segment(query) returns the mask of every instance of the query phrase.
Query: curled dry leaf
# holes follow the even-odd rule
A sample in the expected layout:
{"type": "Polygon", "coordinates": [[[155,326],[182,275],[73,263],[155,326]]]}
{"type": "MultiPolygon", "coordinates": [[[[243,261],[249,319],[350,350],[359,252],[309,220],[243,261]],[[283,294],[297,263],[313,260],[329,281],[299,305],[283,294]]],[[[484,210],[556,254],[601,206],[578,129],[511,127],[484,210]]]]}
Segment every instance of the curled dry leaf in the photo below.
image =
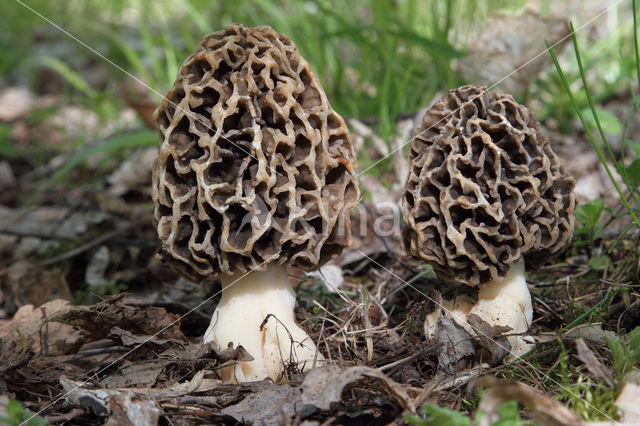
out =
{"type": "Polygon", "coordinates": [[[638,403],[640,400],[640,372],[635,372],[628,375],[626,379],[626,382],[620,394],[616,400],[616,405],[620,410],[621,415],[620,421],[623,426],[628,425],[628,426],[640,424],[640,406],[638,403]]]}
{"type": "Polygon", "coordinates": [[[581,337],[587,343],[602,346],[607,345],[606,340],[612,340],[617,336],[614,332],[602,329],[602,323],[593,323],[589,324],[582,324],[572,328],[560,336],[556,333],[542,333],[532,336],[537,343],[555,342],[559,336],[564,341],[573,341],[581,337]]]}
{"type": "Polygon", "coordinates": [[[270,425],[285,424],[285,420],[294,417],[298,413],[303,418],[312,413],[310,408],[299,407],[296,403],[300,393],[299,388],[288,384],[278,385],[266,381],[250,383],[251,388],[251,392],[237,404],[224,408],[221,413],[232,417],[237,421],[243,424],[261,424],[270,425]]]}
{"type": "Polygon", "coordinates": [[[614,379],[611,371],[598,360],[593,352],[586,344],[583,338],[577,338],[576,342],[578,357],[585,365],[591,374],[596,378],[605,380],[610,386],[614,386],[614,379]]]}
{"type": "Polygon", "coordinates": [[[488,426],[500,419],[497,409],[502,403],[515,400],[521,403],[527,408],[527,412],[540,424],[551,426],[558,426],[579,425],[583,424],[582,420],[574,413],[556,400],[525,384],[517,382],[505,382],[490,376],[486,376],[475,380],[474,386],[489,388],[483,395],[477,411],[482,410],[488,414],[478,422],[478,426],[488,426]]]}
{"type": "Polygon", "coordinates": [[[490,358],[488,362],[490,366],[497,366],[505,357],[511,353],[511,346],[507,338],[507,337],[502,334],[511,330],[511,327],[499,326],[493,326],[488,323],[477,315],[472,313],[467,317],[467,321],[472,328],[476,331],[482,345],[490,354],[490,358]]]}
{"type": "Polygon", "coordinates": [[[77,306],[51,317],[51,321],[72,325],[84,329],[96,340],[109,337],[112,330],[116,326],[137,336],[144,335],[149,336],[153,335],[157,338],[164,339],[179,339],[183,337],[180,330],[179,315],[166,312],[165,308],[132,306],[119,301],[116,297],[92,306],[77,306]]]}
{"type": "Polygon", "coordinates": [[[475,349],[472,341],[472,337],[463,327],[459,325],[452,319],[440,316],[438,320],[437,335],[439,367],[451,373],[457,372],[457,365],[460,360],[468,356],[475,354],[475,349]]]}
{"type": "Polygon", "coordinates": [[[100,416],[107,416],[111,415],[115,418],[107,424],[112,424],[153,425],[157,424],[161,411],[154,401],[146,398],[142,398],[132,390],[122,389],[116,389],[112,390],[104,389],[89,390],[84,388],[82,383],[71,381],[62,376],[60,382],[65,393],[65,397],[68,401],[100,416]]]}
{"type": "Polygon", "coordinates": [[[390,393],[401,405],[406,410],[415,412],[415,407],[413,401],[408,394],[404,386],[394,381],[377,369],[361,366],[352,367],[344,369],[335,365],[325,365],[309,371],[301,387],[303,403],[313,405],[323,410],[329,410],[332,402],[340,402],[343,389],[348,385],[366,376],[378,379],[386,386],[390,393]]]}
{"type": "MultiPolygon", "coordinates": [[[[216,356],[220,363],[224,363],[230,361],[253,361],[254,357],[246,351],[246,350],[241,344],[234,348],[233,342],[229,342],[227,348],[223,350],[216,354],[216,356]]],[[[209,345],[210,341],[206,344],[209,345]]]]}
{"type": "Polygon", "coordinates": [[[150,343],[157,346],[166,346],[170,341],[165,339],[161,339],[156,337],[152,335],[136,335],[130,332],[131,331],[124,330],[117,326],[116,326],[111,329],[109,334],[109,338],[116,339],[120,339],[124,346],[132,346],[150,343]]]}
{"type": "Polygon", "coordinates": [[[132,385],[152,387],[155,384],[158,376],[164,368],[164,364],[153,360],[145,361],[132,363],[128,363],[119,368],[117,372],[106,377],[100,383],[107,388],[127,387],[132,385]]]}
{"type": "MultiPolygon", "coordinates": [[[[191,380],[161,388],[137,387],[105,389],[89,389],[86,382],[75,381],[63,376],[60,377],[60,383],[63,388],[64,397],[69,401],[84,406],[91,406],[102,407],[103,410],[109,410],[109,400],[112,396],[124,393],[130,394],[140,399],[157,400],[183,396],[198,392],[205,392],[217,388],[221,385],[221,381],[216,379],[208,379],[203,376],[209,372],[205,370],[199,370],[191,380]]],[[[102,381],[108,381],[106,376],[102,381]]]]}
{"type": "Polygon", "coordinates": [[[68,325],[49,322],[46,320],[56,315],[63,314],[73,308],[66,300],[57,299],[36,308],[32,305],[26,305],[20,308],[11,321],[0,321],[0,374],[8,370],[30,360],[34,354],[49,354],[54,355],[70,353],[78,349],[83,342],[83,333],[68,325]]]}

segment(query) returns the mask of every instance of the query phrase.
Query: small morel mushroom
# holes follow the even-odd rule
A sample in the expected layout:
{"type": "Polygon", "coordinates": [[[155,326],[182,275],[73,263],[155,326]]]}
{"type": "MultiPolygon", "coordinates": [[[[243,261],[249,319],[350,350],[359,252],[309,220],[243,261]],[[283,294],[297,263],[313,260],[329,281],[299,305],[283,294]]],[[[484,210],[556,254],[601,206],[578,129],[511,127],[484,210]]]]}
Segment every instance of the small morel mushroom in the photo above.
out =
{"type": "MultiPolygon", "coordinates": [[[[410,169],[403,197],[403,219],[406,225],[403,237],[404,250],[430,263],[439,277],[479,287],[477,303],[463,295],[454,301],[445,301],[444,306],[461,325],[471,331],[465,320],[473,312],[490,324],[510,327],[513,333],[525,333],[531,324],[533,311],[530,294],[524,277],[524,263],[535,267],[561,251],[569,241],[573,233],[575,201],[574,191],[575,181],[562,166],[530,110],[514,101],[510,95],[487,93],[486,87],[464,86],[454,90],[427,111],[412,140],[409,159],[410,169]]],[[[510,336],[511,351],[519,355],[525,352],[527,345],[521,338],[510,336]]],[[[431,314],[425,324],[426,335],[434,335],[437,319],[431,314]]]]}
{"type": "Polygon", "coordinates": [[[295,266],[305,270],[315,269],[340,253],[350,242],[349,212],[360,198],[353,148],[344,121],[331,107],[317,78],[290,40],[267,26],[251,28],[236,24],[204,37],[196,51],[182,65],[175,83],[155,113],[162,141],[153,172],[154,217],[166,260],[177,272],[194,281],[221,276],[223,293],[203,341],[213,342],[217,350],[225,350],[229,344],[242,345],[254,359],[222,370],[226,381],[281,380],[285,366],[310,367],[317,352],[314,342],[294,321],[295,294],[289,283],[287,265],[295,266]]]}

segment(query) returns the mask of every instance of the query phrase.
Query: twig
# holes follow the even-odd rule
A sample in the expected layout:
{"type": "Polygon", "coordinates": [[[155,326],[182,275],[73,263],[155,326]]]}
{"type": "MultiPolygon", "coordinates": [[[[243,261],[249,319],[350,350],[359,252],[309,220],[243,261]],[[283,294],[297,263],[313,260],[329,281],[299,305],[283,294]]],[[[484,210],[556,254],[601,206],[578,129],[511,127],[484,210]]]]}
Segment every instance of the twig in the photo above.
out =
{"type": "Polygon", "coordinates": [[[46,308],[43,306],[40,308],[42,313],[42,317],[44,321],[42,326],[39,331],[40,337],[41,349],[44,349],[45,356],[49,356],[49,343],[48,345],[49,332],[48,321],[46,313],[46,308]],[[44,335],[42,329],[44,326],[44,335]]]}
{"type": "Polygon", "coordinates": [[[169,408],[178,410],[181,414],[188,415],[212,415],[216,414],[216,412],[199,407],[193,406],[186,406],[181,404],[167,403],[161,403],[162,408],[169,408]]]}
{"type": "Polygon", "coordinates": [[[168,397],[165,399],[160,400],[163,401],[169,401],[176,404],[203,404],[218,405],[223,402],[229,399],[225,397],[207,396],[199,396],[187,395],[185,396],[168,397]]]}
{"type": "Polygon", "coordinates": [[[57,423],[68,422],[84,414],[85,414],[84,410],[77,408],[73,408],[70,412],[62,414],[52,415],[45,417],[48,423],[51,424],[57,423]]]}
{"type": "Polygon", "coordinates": [[[426,351],[419,351],[407,357],[392,362],[376,368],[382,372],[383,372],[413,360],[420,356],[433,351],[430,349],[426,351]]]}

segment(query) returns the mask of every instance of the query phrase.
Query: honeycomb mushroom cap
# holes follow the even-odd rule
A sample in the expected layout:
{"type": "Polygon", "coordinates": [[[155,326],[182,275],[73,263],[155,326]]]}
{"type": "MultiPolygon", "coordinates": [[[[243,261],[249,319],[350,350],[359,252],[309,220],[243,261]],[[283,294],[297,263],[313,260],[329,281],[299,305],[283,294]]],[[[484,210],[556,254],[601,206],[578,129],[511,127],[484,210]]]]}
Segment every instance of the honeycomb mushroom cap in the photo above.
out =
{"type": "Polygon", "coordinates": [[[317,78],[292,41],[267,26],[251,28],[236,24],[204,37],[196,51],[181,66],[175,83],[154,114],[162,141],[153,172],[154,217],[166,260],[176,271],[195,281],[217,276],[265,269],[267,263],[290,264],[306,270],[313,269],[340,253],[350,242],[349,210],[357,203],[359,196],[354,152],[344,120],[332,109],[317,78]]]}
{"type": "Polygon", "coordinates": [[[409,160],[410,168],[403,197],[403,218],[406,225],[403,234],[403,246],[406,251],[427,261],[441,278],[451,279],[473,285],[503,278],[511,264],[523,257],[528,265],[539,265],[566,246],[573,234],[575,202],[574,180],[559,162],[540,126],[529,109],[519,104],[509,95],[487,92],[486,87],[464,86],[454,90],[427,111],[412,140],[409,160]]]}

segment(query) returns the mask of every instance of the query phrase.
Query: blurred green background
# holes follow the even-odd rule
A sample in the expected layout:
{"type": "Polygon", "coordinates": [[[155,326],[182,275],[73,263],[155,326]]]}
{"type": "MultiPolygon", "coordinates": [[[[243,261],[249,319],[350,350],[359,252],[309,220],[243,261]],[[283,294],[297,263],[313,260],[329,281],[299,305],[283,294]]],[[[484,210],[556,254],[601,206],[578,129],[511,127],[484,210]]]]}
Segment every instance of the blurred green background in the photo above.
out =
{"type": "MultiPolygon", "coordinates": [[[[3,28],[0,34],[0,86],[27,86],[35,95],[61,94],[66,105],[80,105],[96,113],[103,127],[116,121],[135,96],[155,104],[171,85],[183,60],[192,52],[202,36],[237,21],[251,26],[267,24],[290,37],[318,75],[333,107],[347,119],[355,118],[367,124],[389,147],[398,133],[397,120],[411,116],[428,105],[435,95],[468,82],[488,84],[500,80],[525,61],[507,62],[492,75],[489,66],[506,59],[493,56],[493,49],[508,45],[528,31],[505,22],[503,29],[491,19],[497,16],[517,16],[533,6],[542,19],[572,19],[577,27],[589,23],[579,34],[582,57],[595,101],[606,129],[620,134],[624,117],[610,113],[598,105],[620,95],[627,97],[634,80],[633,27],[630,1],[617,2],[571,1],[558,4],[551,1],[499,0],[375,0],[371,1],[295,0],[214,1],[198,0],[64,0],[6,0],[0,3],[0,18],[3,28]],[[488,69],[487,81],[477,81],[460,71],[466,57],[487,50],[482,61],[467,63],[466,68],[488,69]],[[44,17],[108,59],[110,63],[47,21],[44,17]],[[144,82],[152,91],[136,85],[127,73],[144,82]],[[495,35],[485,47],[482,35],[488,32],[495,35]],[[612,9],[592,23],[587,21],[608,8],[612,9]]],[[[538,42],[523,58],[543,57],[546,61],[540,73],[533,74],[522,91],[513,95],[533,109],[537,117],[549,129],[569,134],[576,130],[577,116],[543,43],[548,33],[531,28],[530,37],[538,42]]],[[[567,39],[556,48],[570,88],[575,91],[575,101],[580,109],[588,110],[588,103],[571,49],[560,50],[571,42],[567,39]]],[[[141,130],[104,149],[119,158],[125,149],[156,144],[151,130],[141,130]]],[[[390,172],[392,162],[379,160],[365,148],[359,152],[359,168],[377,176],[390,172]]],[[[31,151],[36,166],[50,158],[50,149],[37,143],[17,148],[31,151]]],[[[0,123],[0,154],[15,152],[15,143],[4,137],[11,129],[0,123]]],[[[53,114],[51,106],[34,109],[29,116],[30,125],[53,114]]],[[[68,151],[84,146],[89,138],[71,134],[64,146],[68,151]]],[[[519,79],[518,74],[527,73],[528,66],[508,79],[519,79]]],[[[54,176],[54,180],[61,180],[69,168],[54,176]]],[[[77,165],[88,155],[74,158],[77,165]]]]}

